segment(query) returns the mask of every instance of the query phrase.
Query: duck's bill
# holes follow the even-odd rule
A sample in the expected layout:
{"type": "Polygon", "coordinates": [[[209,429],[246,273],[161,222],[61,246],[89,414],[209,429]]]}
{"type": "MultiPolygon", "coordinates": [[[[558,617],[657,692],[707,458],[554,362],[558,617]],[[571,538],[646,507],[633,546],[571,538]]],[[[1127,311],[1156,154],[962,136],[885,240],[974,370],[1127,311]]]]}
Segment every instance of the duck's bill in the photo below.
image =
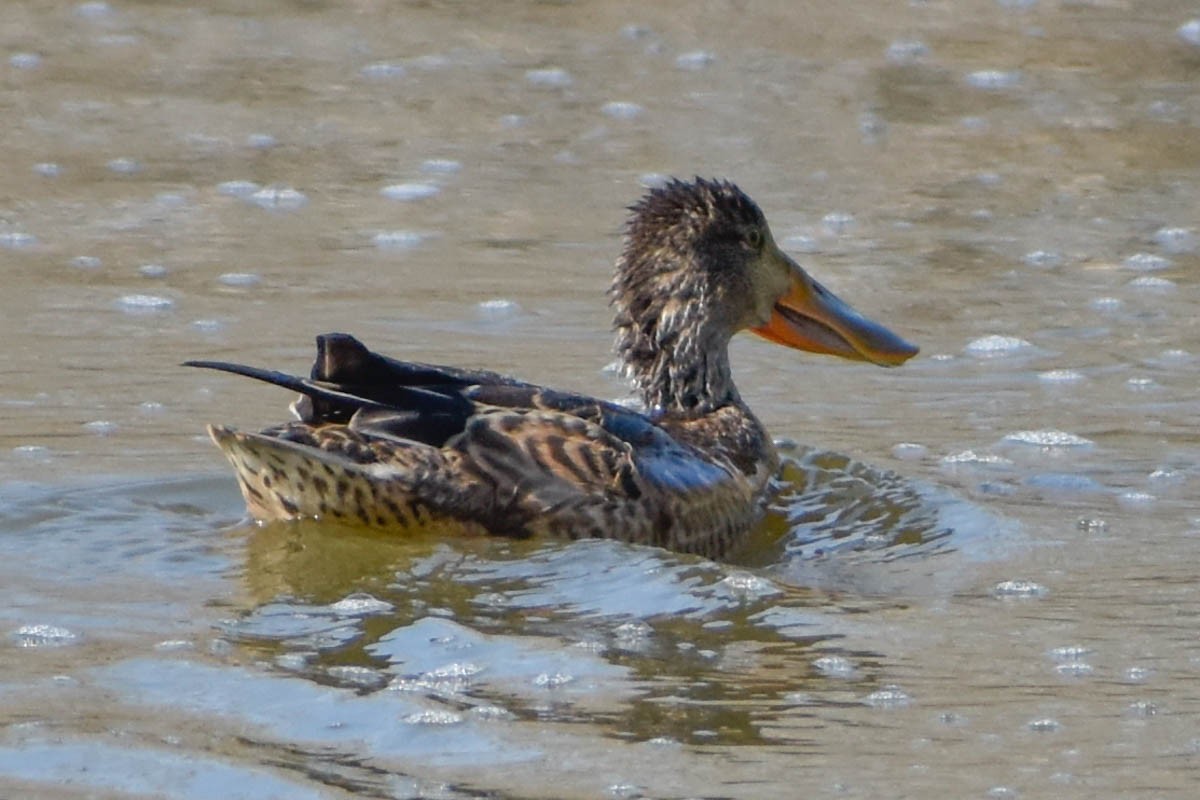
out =
{"type": "Polygon", "coordinates": [[[849,359],[867,361],[884,366],[898,366],[918,353],[919,349],[885,327],[863,316],[796,266],[793,266],[791,291],[776,303],[770,321],[765,325],[751,329],[757,334],[773,342],[817,353],[830,354],[849,359]]]}

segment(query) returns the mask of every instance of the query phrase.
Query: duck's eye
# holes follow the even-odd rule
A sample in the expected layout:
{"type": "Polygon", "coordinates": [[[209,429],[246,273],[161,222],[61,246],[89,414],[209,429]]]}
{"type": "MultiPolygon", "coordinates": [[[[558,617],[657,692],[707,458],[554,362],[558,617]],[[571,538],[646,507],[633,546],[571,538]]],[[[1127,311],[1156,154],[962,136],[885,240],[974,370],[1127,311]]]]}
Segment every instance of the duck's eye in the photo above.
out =
{"type": "Polygon", "coordinates": [[[760,229],[754,228],[748,231],[746,235],[746,240],[749,246],[754,249],[757,249],[761,247],[763,243],[763,235],[760,229]]]}

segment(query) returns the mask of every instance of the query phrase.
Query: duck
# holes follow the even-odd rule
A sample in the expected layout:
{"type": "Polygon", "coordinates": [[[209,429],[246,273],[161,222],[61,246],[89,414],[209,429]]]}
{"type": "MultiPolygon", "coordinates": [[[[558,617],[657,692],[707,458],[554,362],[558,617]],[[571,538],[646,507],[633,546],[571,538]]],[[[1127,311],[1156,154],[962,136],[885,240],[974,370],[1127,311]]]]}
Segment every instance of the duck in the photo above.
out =
{"type": "Polygon", "coordinates": [[[251,433],[225,425],[208,425],[209,436],[232,465],[250,516],[260,522],[314,518],[403,532],[432,526],[470,535],[615,539],[715,559],[728,558],[764,515],[781,459],[772,440],[733,382],[728,351],[732,337],[745,329],[777,345],[890,367],[911,359],[919,348],[861,314],[815,280],[778,246],[757,203],[729,180],[696,178],[690,181],[671,179],[647,191],[630,210],[609,294],[618,359],[639,403],[616,402],[529,383],[495,372],[401,360],[378,354],[347,333],[318,335],[315,360],[308,377],[222,361],[198,360],[184,363],[264,381],[299,393],[291,421],[251,433]]]}

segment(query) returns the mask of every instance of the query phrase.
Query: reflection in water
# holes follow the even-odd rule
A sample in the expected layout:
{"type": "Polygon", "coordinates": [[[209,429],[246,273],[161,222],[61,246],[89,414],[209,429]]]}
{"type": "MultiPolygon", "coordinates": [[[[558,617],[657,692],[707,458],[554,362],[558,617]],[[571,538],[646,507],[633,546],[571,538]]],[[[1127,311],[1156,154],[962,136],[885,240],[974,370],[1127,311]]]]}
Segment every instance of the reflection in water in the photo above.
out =
{"type": "MultiPolygon", "coordinates": [[[[590,722],[626,738],[710,744],[762,744],[766,728],[785,740],[795,695],[814,687],[806,706],[844,703],[837,694],[821,699],[831,674],[871,689],[877,669],[871,653],[842,653],[835,643],[862,622],[847,625],[847,614],[895,606],[906,591],[929,591],[910,571],[892,569],[902,556],[922,556],[922,580],[932,557],[954,553],[960,538],[969,546],[977,531],[949,527],[937,500],[900,478],[835,454],[813,450],[787,462],[772,517],[746,555],[751,560],[777,559],[766,570],[722,564],[607,540],[574,542],[441,537],[424,531],[401,537],[375,531],[309,522],[250,526],[244,580],[254,604],[242,615],[221,625],[225,635],[287,670],[324,684],[360,691],[404,692],[434,702],[424,713],[446,721],[460,721],[465,710],[515,720],[590,722]],[[854,597],[813,590],[802,579],[819,574],[826,585],[839,580],[836,567],[855,576],[854,597]]],[[[976,524],[992,519],[977,510],[976,524]]]]}

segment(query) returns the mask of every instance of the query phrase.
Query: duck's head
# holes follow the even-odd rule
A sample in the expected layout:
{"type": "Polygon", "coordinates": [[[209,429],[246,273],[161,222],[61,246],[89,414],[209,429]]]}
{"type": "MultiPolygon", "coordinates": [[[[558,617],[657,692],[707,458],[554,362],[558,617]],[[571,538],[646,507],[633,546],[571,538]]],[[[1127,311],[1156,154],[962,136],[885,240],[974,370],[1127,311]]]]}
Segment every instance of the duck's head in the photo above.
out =
{"type": "Polygon", "coordinates": [[[651,190],[631,210],[624,251],[618,262],[610,296],[616,313],[617,348],[628,374],[642,391],[648,405],[684,411],[709,409],[737,397],[728,373],[727,346],[732,335],[746,328],[771,341],[800,349],[888,366],[900,365],[919,350],[880,324],[867,319],[812,278],[776,245],[761,209],[731,182],[696,179],[690,183],[674,180],[651,190]]]}

